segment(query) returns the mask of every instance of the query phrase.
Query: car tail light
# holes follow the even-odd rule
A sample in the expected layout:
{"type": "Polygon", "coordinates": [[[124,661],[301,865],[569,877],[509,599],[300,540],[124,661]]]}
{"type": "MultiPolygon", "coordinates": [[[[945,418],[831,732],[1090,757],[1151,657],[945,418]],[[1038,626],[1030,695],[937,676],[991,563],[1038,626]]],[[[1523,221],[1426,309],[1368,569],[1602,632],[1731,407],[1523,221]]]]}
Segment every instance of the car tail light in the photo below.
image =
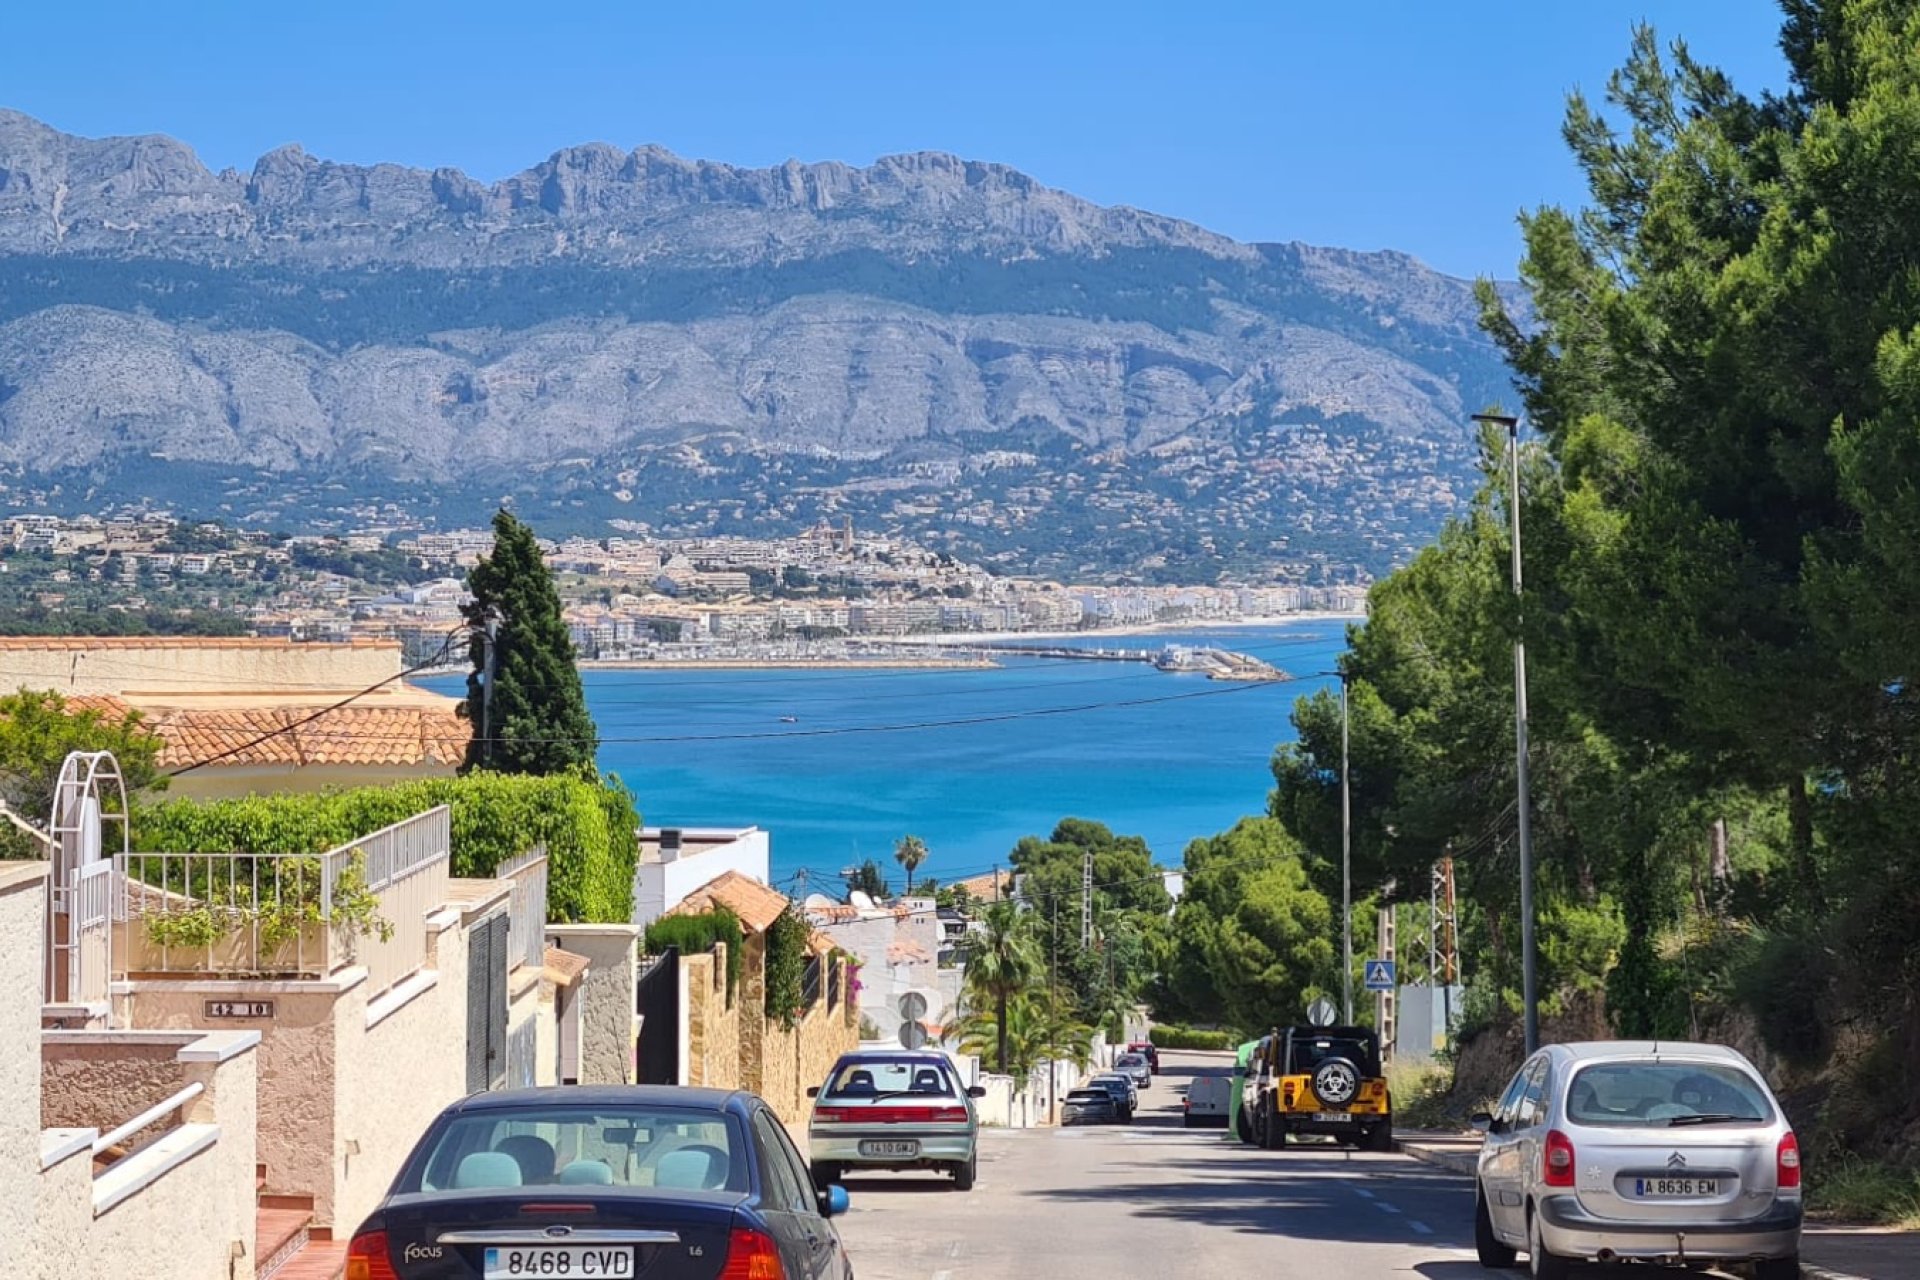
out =
{"type": "Polygon", "coordinates": [[[720,1280],[786,1280],[785,1272],[776,1243],[769,1235],[754,1229],[736,1227],[731,1232],[726,1262],[720,1274],[720,1280]]]}
{"type": "Polygon", "coordinates": [[[1545,1140],[1543,1181],[1547,1186],[1569,1188],[1575,1186],[1575,1153],[1571,1139],[1564,1133],[1556,1129],[1548,1132],[1545,1140]]]}
{"type": "Polygon", "coordinates": [[[858,1113],[854,1109],[840,1108],[818,1107],[814,1113],[814,1120],[818,1122],[831,1123],[844,1123],[855,1122],[858,1113]]]}
{"type": "Polygon", "coordinates": [[[388,1234],[383,1230],[359,1233],[350,1241],[345,1270],[345,1280],[398,1280],[397,1274],[390,1261],[388,1234]]]}
{"type": "Polygon", "coordinates": [[[1283,1100],[1285,1105],[1290,1107],[1294,1104],[1296,1091],[1294,1086],[1290,1084],[1284,1087],[1284,1095],[1283,1100]]]}
{"type": "Polygon", "coordinates": [[[1796,1135],[1789,1130],[1780,1140],[1777,1150],[1777,1186],[1781,1189],[1797,1189],[1802,1185],[1800,1153],[1796,1135]]]}
{"type": "Polygon", "coordinates": [[[967,1121],[968,1115],[966,1108],[962,1107],[933,1108],[927,1114],[927,1118],[930,1122],[939,1123],[963,1123],[967,1121]]]}

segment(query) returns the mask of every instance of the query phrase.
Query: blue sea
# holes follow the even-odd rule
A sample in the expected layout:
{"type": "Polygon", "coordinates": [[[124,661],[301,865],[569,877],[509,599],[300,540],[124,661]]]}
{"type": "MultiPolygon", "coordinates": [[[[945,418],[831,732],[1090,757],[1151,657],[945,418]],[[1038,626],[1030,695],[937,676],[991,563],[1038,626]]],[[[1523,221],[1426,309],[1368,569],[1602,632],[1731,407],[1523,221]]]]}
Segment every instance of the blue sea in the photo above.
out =
{"type": "MultiPolygon", "coordinates": [[[[1086,646],[1212,645],[1252,654],[1297,677],[1289,683],[1247,685],[1162,673],[1144,664],[1013,657],[995,669],[594,670],[583,673],[588,700],[602,739],[600,765],[625,779],[648,826],[758,825],[771,833],[774,877],[785,887],[803,871],[807,888],[837,892],[840,873],[868,857],[880,859],[898,889],[901,875],[890,854],[901,835],[918,834],[931,852],[919,874],[945,881],[988,872],[1024,835],[1046,835],[1063,816],[1099,820],[1120,833],[1144,836],[1159,861],[1177,865],[1186,843],[1265,810],[1273,748],[1293,736],[1289,717],[1295,698],[1332,683],[1327,675],[1344,644],[1344,621],[1304,619],[1276,624],[1065,641],[1086,646]]],[[[460,680],[429,682],[457,694],[460,680]]]]}

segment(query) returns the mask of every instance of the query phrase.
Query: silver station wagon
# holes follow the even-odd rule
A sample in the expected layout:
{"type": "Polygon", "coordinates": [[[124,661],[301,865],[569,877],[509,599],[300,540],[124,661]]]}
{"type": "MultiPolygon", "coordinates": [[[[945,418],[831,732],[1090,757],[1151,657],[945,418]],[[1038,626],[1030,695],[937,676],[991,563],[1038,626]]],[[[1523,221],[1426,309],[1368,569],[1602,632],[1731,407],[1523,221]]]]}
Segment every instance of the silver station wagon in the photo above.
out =
{"type": "Polygon", "coordinates": [[[1509,1267],[1522,1249],[1537,1280],[1564,1280],[1577,1262],[1635,1260],[1684,1265],[1752,1264],[1757,1280],[1796,1280],[1803,1194],[1797,1140],[1767,1085],[1743,1055],[1723,1046],[1673,1042],[1598,1042],[1544,1047],[1521,1067],[1493,1112],[1474,1117],[1487,1136],[1478,1162],[1475,1235],[1479,1259],[1485,1267],[1509,1267]]]}

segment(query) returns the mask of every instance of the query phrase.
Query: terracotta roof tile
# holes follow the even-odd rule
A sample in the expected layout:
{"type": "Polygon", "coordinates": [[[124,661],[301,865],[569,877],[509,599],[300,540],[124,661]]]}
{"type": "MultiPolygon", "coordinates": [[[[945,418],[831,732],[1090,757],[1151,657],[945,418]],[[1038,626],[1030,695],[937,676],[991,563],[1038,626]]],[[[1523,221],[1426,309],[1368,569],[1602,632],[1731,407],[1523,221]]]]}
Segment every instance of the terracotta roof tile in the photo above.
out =
{"type": "Polygon", "coordinates": [[[72,636],[0,636],[0,650],[59,651],[125,649],[298,649],[302,650],[361,649],[400,649],[399,640],[379,638],[357,638],[346,641],[326,642],[295,641],[276,637],[223,637],[127,636],[86,637],[72,636]]]}
{"type": "Polygon", "coordinates": [[[991,901],[1011,895],[1013,889],[1014,873],[1010,870],[997,873],[988,873],[953,882],[951,887],[965,890],[975,901],[991,901]],[[998,882],[996,894],[996,877],[998,882]]]}
{"type": "Polygon", "coordinates": [[[590,966],[590,958],[549,945],[545,948],[543,964],[547,979],[559,986],[569,986],[577,982],[590,966]]]}
{"type": "Polygon", "coordinates": [[[306,720],[311,713],[295,708],[171,709],[150,713],[149,721],[164,743],[158,764],[165,770],[225,757],[208,767],[260,765],[373,766],[458,765],[472,733],[469,724],[451,712],[415,707],[384,708],[348,706],[306,720]]]}
{"type": "Polygon", "coordinates": [[[808,949],[814,955],[823,959],[829,957],[838,949],[836,944],[830,936],[816,929],[811,932],[808,941],[808,949]]]}
{"type": "Polygon", "coordinates": [[[775,890],[736,871],[728,872],[691,893],[667,915],[694,915],[706,912],[714,905],[724,906],[735,914],[749,931],[762,934],[791,906],[790,900],[775,890]]]}

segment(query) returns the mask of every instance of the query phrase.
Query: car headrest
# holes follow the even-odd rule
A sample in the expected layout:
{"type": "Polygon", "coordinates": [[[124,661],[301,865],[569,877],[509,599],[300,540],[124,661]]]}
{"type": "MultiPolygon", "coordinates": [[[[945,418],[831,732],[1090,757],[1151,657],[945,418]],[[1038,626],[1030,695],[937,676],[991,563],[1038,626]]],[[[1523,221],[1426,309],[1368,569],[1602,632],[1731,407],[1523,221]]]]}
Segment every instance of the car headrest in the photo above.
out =
{"type": "Polygon", "coordinates": [[[496,1151],[473,1152],[462,1159],[455,1172],[453,1187],[457,1189],[517,1187],[523,1184],[520,1165],[511,1155],[496,1151]]]}
{"type": "Polygon", "coordinates": [[[601,1161],[581,1158],[572,1162],[559,1171],[558,1182],[563,1185],[611,1185],[613,1181],[612,1171],[609,1165],[601,1161]]]}
{"type": "Polygon", "coordinates": [[[507,1137],[496,1144],[494,1150],[513,1158],[519,1166],[522,1184],[536,1184],[548,1182],[553,1178],[556,1162],[556,1152],[551,1143],[535,1135],[521,1134],[507,1137]]]}
{"type": "Polygon", "coordinates": [[[655,1186],[683,1189],[719,1189],[725,1186],[729,1167],[728,1154],[715,1147],[704,1145],[690,1145],[678,1149],[661,1158],[656,1168],[655,1186]]]}

